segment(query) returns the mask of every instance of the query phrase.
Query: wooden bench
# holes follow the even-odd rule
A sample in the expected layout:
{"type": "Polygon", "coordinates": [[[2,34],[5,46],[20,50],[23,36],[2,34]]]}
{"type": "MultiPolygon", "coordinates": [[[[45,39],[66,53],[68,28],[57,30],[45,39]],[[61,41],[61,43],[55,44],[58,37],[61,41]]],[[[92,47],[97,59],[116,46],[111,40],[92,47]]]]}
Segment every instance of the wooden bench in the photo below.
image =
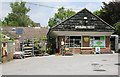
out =
{"type": "Polygon", "coordinates": [[[81,50],[81,54],[88,52],[90,53],[94,53],[95,54],[93,50],[93,47],[82,47],[80,48],[81,50]]]}

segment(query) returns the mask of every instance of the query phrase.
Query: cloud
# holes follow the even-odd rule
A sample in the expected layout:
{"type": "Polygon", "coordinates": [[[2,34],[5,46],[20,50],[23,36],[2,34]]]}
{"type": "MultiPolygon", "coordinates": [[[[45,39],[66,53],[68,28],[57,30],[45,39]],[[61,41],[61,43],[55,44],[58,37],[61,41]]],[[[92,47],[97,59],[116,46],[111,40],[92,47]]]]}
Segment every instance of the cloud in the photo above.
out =
{"type": "MultiPolygon", "coordinates": [[[[37,2],[36,3],[36,4],[47,5],[47,6],[51,6],[59,8],[63,6],[63,7],[68,8],[73,8],[72,10],[76,12],[77,12],[86,7],[87,8],[91,11],[99,10],[102,3],[100,2],[91,2],[93,1],[89,2],[86,2],[83,0],[83,3],[81,0],[78,2],[76,2],[73,0],[72,1],[74,1],[74,2],[68,2],[66,1],[71,1],[72,0],[61,0],[62,1],[64,2],[55,2],[56,0],[42,0],[43,1],[48,1],[48,2],[39,2],[42,1],[40,0],[37,2]],[[49,2],[50,1],[52,1],[54,2],[50,2],[49,2]]],[[[52,8],[48,8],[37,5],[33,5],[29,4],[26,3],[27,8],[28,7],[30,6],[31,10],[30,11],[27,15],[29,15],[31,19],[35,22],[39,23],[43,26],[47,26],[48,24],[49,18],[53,17],[54,15],[57,11],[57,9],[52,8]]],[[[0,15],[2,15],[1,19],[2,18],[3,18],[7,16],[9,12],[10,14],[11,10],[11,9],[9,5],[11,5],[8,3],[12,0],[9,0],[10,1],[7,0],[4,1],[8,1],[8,2],[2,2],[2,7],[0,5],[0,8],[2,8],[2,12],[0,10],[0,15]]],[[[33,1],[30,0],[29,1],[29,2],[32,1],[30,2],[34,1],[36,1],[38,0],[31,0],[33,1]]],[[[13,0],[11,1],[13,2],[17,0],[13,0]]],[[[109,2],[111,0],[105,0],[109,2]]],[[[22,1],[27,1],[29,0],[24,0],[22,1]]],[[[61,1],[59,0],[58,0],[56,1],[61,1]]],[[[94,0],[96,1],[98,0],[94,0]]],[[[99,0],[101,1],[103,0],[99,0]]]]}
{"type": "Polygon", "coordinates": [[[47,13],[41,12],[43,13],[34,13],[34,15],[30,15],[30,17],[35,23],[39,23],[43,26],[47,26],[46,23],[47,25],[47,20],[48,16],[47,18],[47,13]]]}
{"type": "MultiPolygon", "coordinates": [[[[42,27],[43,26],[47,26],[48,21],[50,16],[51,16],[51,9],[53,8],[48,8],[37,5],[38,6],[35,5],[27,4],[27,7],[31,6],[30,7],[31,9],[29,13],[28,14],[33,21],[37,23],[40,23],[42,27]]],[[[38,2],[34,4],[46,5],[49,6],[52,4],[50,3],[42,2],[38,2]]]]}
{"type": "Polygon", "coordinates": [[[10,3],[8,2],[3,2],[1,3],[2,5],[0,7],[0,15],[1,15],[0,19],[2,19],[3,21],[4,17],[6,17],[8,14],[9,13],[11,12],[10,3]]]}
{"type": "Polygon", "coordinates": [[[97,2],[96,4],[94,3],[94,4],[93,3],[90,3],[86,5],[85,8],[87,8],[88,10],[90,10],[90,11],[96,11],[96,9],[99,10],[101,7],[100,7],[102,4],[101,3],[98,4],[97,2]],[[99,6],[98,6],[99,5],[99,6]]]}

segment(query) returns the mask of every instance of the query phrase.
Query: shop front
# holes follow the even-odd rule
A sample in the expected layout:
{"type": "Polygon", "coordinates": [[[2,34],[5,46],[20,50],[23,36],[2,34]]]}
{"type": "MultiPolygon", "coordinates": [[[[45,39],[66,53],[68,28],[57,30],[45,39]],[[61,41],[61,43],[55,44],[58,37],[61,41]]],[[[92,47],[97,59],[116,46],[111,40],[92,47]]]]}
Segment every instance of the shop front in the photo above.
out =
{"type": "Polygon", "coordinates": [[[62,22],[49,30],[48,35],[48,46],[52,48],[55,52],[60,52],[62,47],[61,42],[63,39],[64,43],[64,47],[69,48],[73,53],[78,54],[84,53],[83,51],[82,53],[84,47],[85,51],[88,51],[85,53],[89,53],[96,52],[95,48],[98,47],[99,47],[101,52],[110,52],[111,50],[110,41],[110,37],[114,31],[114,28],[110,25],[95,15],[85,8],[84,10],[83,8],[83,10],[79,12],[67,19],[62,22]],[[92,47],[92,52],[88,49],[91,49],[92,47]]]}

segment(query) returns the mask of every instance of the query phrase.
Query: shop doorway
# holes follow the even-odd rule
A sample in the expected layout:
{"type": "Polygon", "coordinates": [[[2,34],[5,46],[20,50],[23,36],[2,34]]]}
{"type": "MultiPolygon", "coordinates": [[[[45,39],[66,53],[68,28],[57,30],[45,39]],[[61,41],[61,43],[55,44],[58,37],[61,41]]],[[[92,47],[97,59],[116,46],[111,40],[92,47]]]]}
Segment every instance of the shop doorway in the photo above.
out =
{"type": "Polygon", "coordinates": [[[115,50],[115,37],[111,37],[110,40],[111,46],[111,50],[115,50]]]}

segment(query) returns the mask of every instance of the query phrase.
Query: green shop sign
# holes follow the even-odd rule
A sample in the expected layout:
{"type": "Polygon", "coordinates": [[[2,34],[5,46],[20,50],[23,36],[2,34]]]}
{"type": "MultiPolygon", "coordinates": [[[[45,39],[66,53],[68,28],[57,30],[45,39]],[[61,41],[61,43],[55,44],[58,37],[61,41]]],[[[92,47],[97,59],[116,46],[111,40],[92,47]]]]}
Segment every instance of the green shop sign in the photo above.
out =
{"type": "Polygon", "coordinates": [[[100,36],[100,40],[104,40],[106,39],[102,36],[101,38],[100,36]]]}
{"type": "Polygon", "coordinates": [[[105,41],[103,40],[94,40],[94,47],[105,47],[105,41]]]}
{"type": "Polygon", "coordinates": [[[96,42],[96,44],[102,44],[102,42],[96,42]]]}

